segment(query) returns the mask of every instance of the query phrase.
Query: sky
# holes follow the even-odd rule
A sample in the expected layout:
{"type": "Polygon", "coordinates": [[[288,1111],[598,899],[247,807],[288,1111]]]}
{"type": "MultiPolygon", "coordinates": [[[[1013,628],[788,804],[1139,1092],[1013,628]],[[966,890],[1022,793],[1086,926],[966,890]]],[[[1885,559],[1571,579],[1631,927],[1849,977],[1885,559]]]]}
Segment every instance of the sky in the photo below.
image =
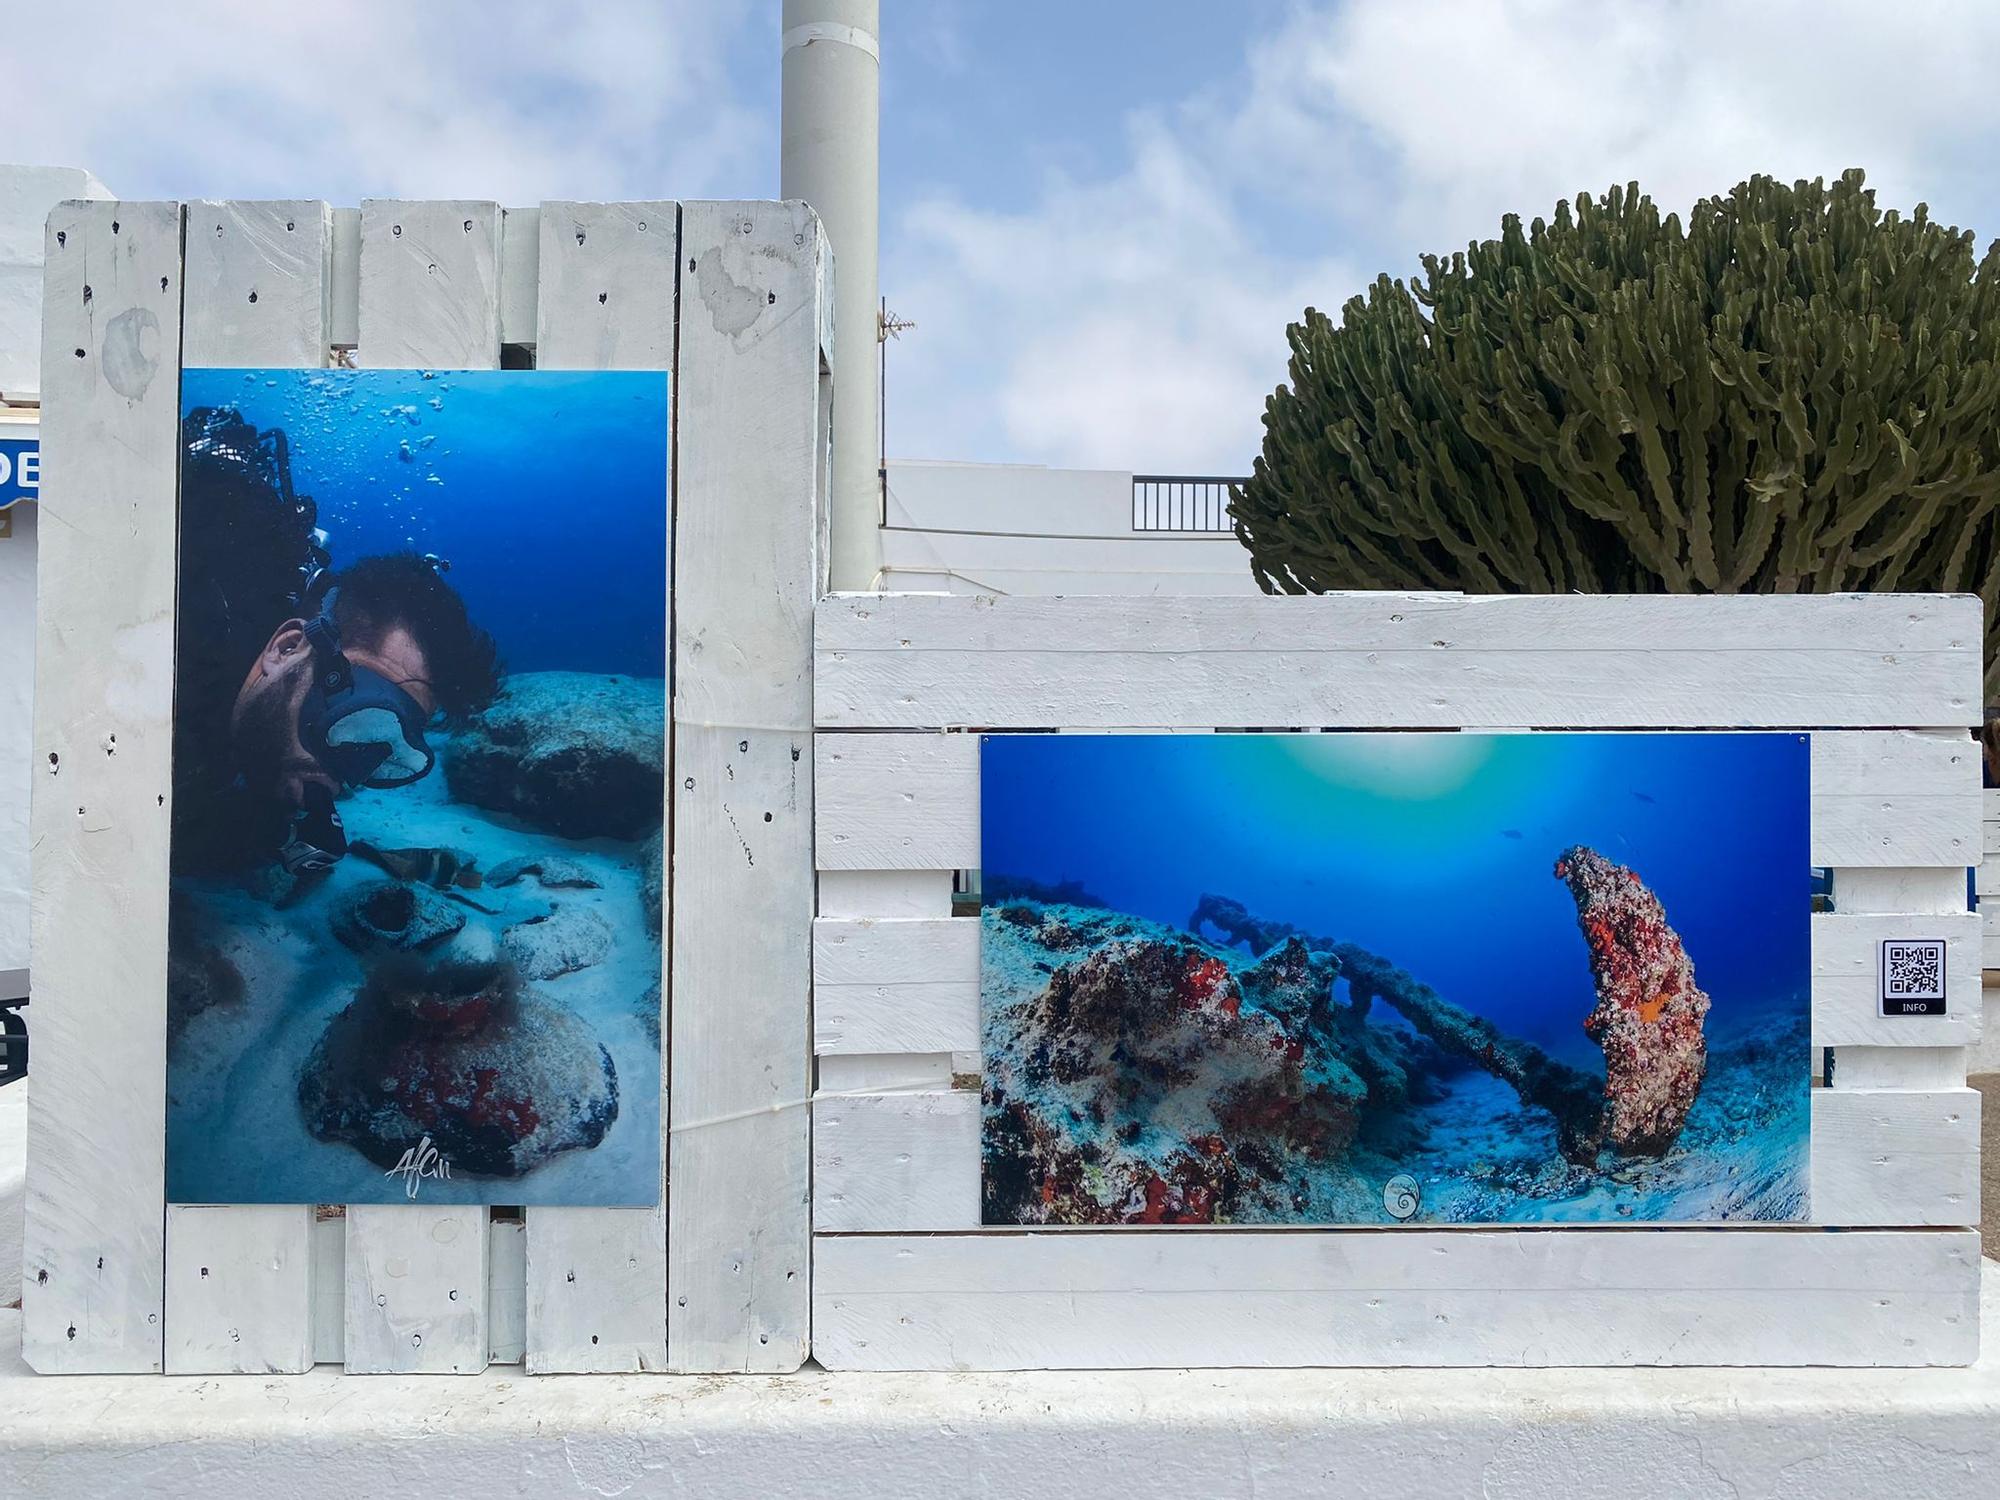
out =
{"type": "MultiPolygon", "coordinates": [[[[889,350],[890,455],[1223,474],[1246,473],[1260,441],[1263,400],[1284,377],[1286,327],[1309,304],[1332,312],[1379,274],[1411,275],[1420,256],[1497,234],[1502,213],[1547,214],[1557,200],[1634,179],[1672,210],[1760,171],[1790,179],[1864,166],[1884,203],[1999,237],[2000,7],[1982,0],[962,0],[883,0],[883,288],[893,310],[918,324],[889,350]]],[[[19,161],[86,166],[123,197],[479,197],[518,206],[552,198],[769,197],[778,191],[779,23],[777,0],[600,0],[563,8],[532,0],[349,0],[334,6],[224,0],[67,0],[11,8],[4,26],[6,155],[19,161]]]]}

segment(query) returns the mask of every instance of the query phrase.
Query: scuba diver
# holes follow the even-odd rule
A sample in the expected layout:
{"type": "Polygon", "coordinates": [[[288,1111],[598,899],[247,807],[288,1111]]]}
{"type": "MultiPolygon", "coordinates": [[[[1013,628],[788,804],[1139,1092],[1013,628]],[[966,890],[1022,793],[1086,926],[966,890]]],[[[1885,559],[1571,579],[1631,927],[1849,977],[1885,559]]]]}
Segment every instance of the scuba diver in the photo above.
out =
{"type": "Polygon", "coordinates": [[[174,751],[173,869],[190,875],[241,872],[275,860],[296,877],[327,871],[347,850],[335,799],[345,789],[406,787],[428,774],[436,760],[425,733],[436,718],[457,719],[488,706],[498,691],[500,669],[493,639],[471,621],[439,558],[408,553],[365,557],[335,572],[312,498],[295,494],[284,432],[259,432],[233,408],[199,408],[184,419],[174,751]]]}

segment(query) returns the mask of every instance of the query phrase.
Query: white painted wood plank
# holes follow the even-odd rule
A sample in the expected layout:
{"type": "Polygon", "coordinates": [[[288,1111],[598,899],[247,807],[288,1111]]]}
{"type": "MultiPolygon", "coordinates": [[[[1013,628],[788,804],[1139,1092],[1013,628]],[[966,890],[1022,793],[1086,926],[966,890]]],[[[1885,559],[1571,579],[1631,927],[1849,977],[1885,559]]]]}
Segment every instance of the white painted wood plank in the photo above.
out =
{"type": "Polygon", "coordinates": [[[967,734],[821,734],[815,741],[815,772],[818,830],[815,855],[822,870],[950,870],[979,868],[979,736],[967,734]]]}
{"type": "Polygon", "coordinates": [[[1812,1211],[1814,1221],[1823,1224],[1976,1226],[1979,1221],[1979,1093],[1967,1087],[1934,1091],[1816,1090],[1812,1120],[1812,1211]]]}
{"type": "Polygon", "coordinates": [[[814,923],[814,1048],[818,1054],[976,1051],[979,1046],[979,923],[971,918],[821,920],[814,923]]]}
{"type": "Polygon", "coordinates": [[[1836,1090],[1898,1089],[1928,1091],[1962,1088],[1966,1083],[1968,1048],[1959,1047],[1883,1047],[1851,1046],[1835,1050],[1836,1063],[1827,1085],[1836,1090]]]}
{"type": "Polygon", "coordinates": [[[492,202],[368,200],[362,204],[357,363],[372,368],[496,369],[500,342],[499,283],[500,208],[492,202]]]}
{"type": "Polygon", "coordinates": [[[487,1210],[477,1206],[350,1205],[346,1212],[344,1357],[348,1373],[417,1374],[470,1374],[484,1369],[490,1354],[488,1327],[488,1271],[490,1251],[487,1210]]]}
{"type": "Polygon", "coordinates": [[[314,1363],[314,1289],[310,1209],[289,1205],[212,1206],[175,1205],[168,1220],[165,1365],[166,1373],[300,1373],[314,1363]]]}
{"type": "Polygon", "coordinates": [[[529,1255],[527,1225],[523,1220],[494,1218],[489,1221],[489,1261],[487,1275],[487,1316],[490,1362],[496,1364],[523,1364],[527,1347],[527,1259],[529,1255]]]}
{"type": "Polygon", "coordinates": [[[820,1095],[814,1110],[815,1228],[822,1233],[976,1229],[980,1223],[980,1095],[969,1090],[863,1096],[820,1095]]]}
{"type": "Polygon", "coordinates": [[[345,1233],[344,1210],[330,1206],[316,1210],[310,1234],[312,1301],[312,1346],[314,1363],[344,1364],[345,1334],[345,1233]]]}
{"type": "Polygon", "coordinates": [[[1977,1040],[1981,1030],[1981,938],[1978,915],[1962,911],[1930,915],[1822,913],[1812,916],[1812,1040],[1814,1046],[1864,1046],[1963,1047],[1977,1040]],[[1879,945],[1886,938],[1942,938],[1946,943],[1946,1015],[1933,1017],[1885,1017],[1880,1014],[1879,945]]]}
{"type": "Polygon", "coordinates": [[[537,369],[580,369],[671,370],[674,363],[674,315],[679,205],[671,200],[621,203],[548,202],[538,212],[539,311],[531,336],[537,344],[537,369]]]}
{"type": "MultiPolygon", "coordinates": [[[[820,1231],[865,1232],[979,1230],[980,1102],[976,1092],[886,1090],[871,1094],[833,1095],[824,1089],[816,1102],[815,1159],[816,1226],[820,1231]]],[[[1964,1225],[1977,1222],[1978,1096],[1961,1086],[1928,1091],[1814,1090],[1811,1101],[1812,1223],[1830,1226],[1964,1225]]]]}
{"type": "MultiPolygon", "coordinates": [[[[666,1167],[667,1059],[662,1056],[662,1199],[650,1208],[531,1208],[526,1215],[527,1367],[531,1373],[648,1371],[667,1367],[666,1167]]],[[[536,322],[526,333],[536,344],[538,369],[670,370],[673,365],[678,206],[671,202],[604,204],[551,202],[538,212],[536,322]]],[[[508,248],[513,250],[517,215],[510,210],[508,248]]],[[[670,577],[667,621],[670,637],[673,611],[670,577]]]]}
{"type": "MultiPolygon", "coordinates": [[[[183,318],[184,366],[318,370],[326,365],[331,334],[332,210],[319,201],[203,202],[189,204],[183,318]]],[[[171,1374],[298,1372],[314,1363],[311,1333],[312,1205],[220,1207],[167,1206],[167,1372],[171,1374]]]]}
{"type": "Polygon", "coordinates": [[[1845,914],[1889,913],[1922,914],[1954,914],[1968,911],[1966,870],[1958,865],[1916,868],[1898,867],[1873,869],[1841,866],[1833,871],[1833,892],[1836,909],[1845,914]]]}
{"type": "Polygon", "coordinates": [[[817,219],[804,204],[684,203],[681,220],[675,543],[675,686],[668,1275],[669,1366],[682,1371],[792,1370],[805,1360],[809,1341],[810,927],[813,910],[811,607],[823,577],[825,437],[819,349],[828,257],[817,219]]]}
{"type": "Polygon", "coordinates": [[[533,207],[503,209],[500,228],[499,295],[500,338],[503,344],[533,346],[537,343],[539,291],[540,209],[533,207]]]}
{"type": "MultiPolygon", "coordinates": [[[[1968,741],[1937,734],[1881,731],[1813,734],[1811,828],[1813,863],[1841,867],[1964,867],[1977,861],[1976,758],[1968,741]]],[[[946,870],[979,867],[977,734],[821,734],[815,749],[820,811],[818,857],[822,870],[946,870]]]]}
{"type": "Polygon", "coordinates": [[[1979,647],[1979,602],[1971,594],[1471,595],[1451,592],[1358,590],[1312,595],[997,596],[935,592],[831,593],[822,603],[816,643],[821,650],[910,654],[941,650],[976,650],[990,655],[1060,649],[1090,656],[1108,651],[1188,656],[1205,653],[1256,654],[1272,649],[1376,653],[1419,647],[1442,654],[1484,650],[1551,650],[1565,636],[1579,649],[1601,653],[1636,647],[1665,653],[1684,649],[1735,654],[1773,649],[1816,649],[1837,632],[1848,649],[1955,654],[1979,647]]]}
{"type": "Polygon", "coordinates": [[[1391,1230],[1353,1233],[1074,1231],[1011,1235],[821,1236],[816,1241],[815,1356],[830,1369],[937,1370],[1218,1366],[1891,1365],[1970,1364],[1978,1354],[1978,1235],[1951,1231],[1874,1231],[1838,1234],[1786,1231],[1536,1230],[1517,1232],[1391,1230]]]}
{"type": "MultiPolygon", "coordinates": [[[[1812,916],[1812,1037],[1815,1046],[1962,1047],[1977,1039],[1981,1024],[1978,916],[1962,911],[1930,914],[1823,913],[1812,916]],[[1890,937],[1942,937],[1947,945],[1947,1014],[1941,1017],[1882,1017],[1879,1012],[1879,943],[1890,937]]],[[[815,1051],[819,1054],[976,1051],[979,1045],[979,935],[974,919],[821,919],[815,925],[815,1051]]]]}
{"type": "Polygon", "coordinates": [[[332,252],[333,258],[331,292],[331,342],[340,350],[351,351],[359,342],[359,293],[362,214],[360,209],[341,207],[333,210],[332,252]]]}
{"type": "Polygon", "coordinates": [[[822,603],[817,640],[816,705],[821,728],[1035,728],[1141,725],[1409,727],[1973,727],[1981,720],[1980,606],[1973,596],[1853,595],[1388,597],[1056,598],[927,595],[837,595],[822,603]]]}
{"type": "MultiPolygon", "coordinates": [[[[874,1095],[911,1092],[932,1093],[953,1089],[961,1052],[940,1052],[927,1054],[905,1053],[883,1054],[829,1054],[816,1059],[816,1100],[836,1095],[874,1095]]],[[[976,1056],[970,1069],[976,1083],[976,1056]]]]}
{"type": "Polygon", "coordinates": [[[674,728],[674,834],[668,1270],[669,1367],[678,1371],[791,1370],[808,1352],[809,1050],[810,920],[808,733],[700,728],[683,719],[674,728]]]}
{"type": "Polygon", "coordinates": [[[877,871],[873,870],[823,870],[818,877],[819,913],[827,917],[945,917],[952,912],[952,873],[948,870],[877,871]]]}
{"type": "Polygon", "coordinates": [[[1965,867],[1979,860],[1981,759],[1978,745],[1965,733],[1820,731],[1811,740],[1812,856],[1815,864],[1840,867],[1965,867]]]}
{"type": "Polygon", "coordinates": [[[42,1373],[155,1371],[162,1368],[166,935],[182,256],[180,204],[92,202],[59,204],[48,220],[43,314],[42,475],[31,840],[35,1095],[28,1121],[23,1276],[23,1358],[42,1373]]]}
{"type": "MultiPolygon", "coordinates": [[[[352,1205],[347,1213],[345,1359],[349,1373],[464,1372],[482,1369],[489,1355],[486,1273],[489,1250],[486,1209],[479,1207],[352,1205]]],[[[499,365],[498,265],[500,209],[493,203],[370,200],[362,208],[357,365],[371,368],[492,369],[499,365]]]]}

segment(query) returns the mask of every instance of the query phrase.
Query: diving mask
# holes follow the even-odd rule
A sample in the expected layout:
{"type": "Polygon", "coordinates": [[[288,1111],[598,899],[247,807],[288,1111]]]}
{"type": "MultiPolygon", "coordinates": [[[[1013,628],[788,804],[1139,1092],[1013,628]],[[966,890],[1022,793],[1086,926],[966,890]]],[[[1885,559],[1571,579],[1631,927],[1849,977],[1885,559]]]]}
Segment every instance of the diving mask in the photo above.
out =
{"type": "Polygon", "coordinates": [[[405,689],[371,669],[353,664],[342,651],[334,611],[339,589],[329,591],[319,615],[304,627],[311,650],[313,677],[300,711],[299,732],[302,745],[331,775],[348,787],[397,788],[412,784],[430,772],[436,757],[424,738],[429,715],[405,689]]]}

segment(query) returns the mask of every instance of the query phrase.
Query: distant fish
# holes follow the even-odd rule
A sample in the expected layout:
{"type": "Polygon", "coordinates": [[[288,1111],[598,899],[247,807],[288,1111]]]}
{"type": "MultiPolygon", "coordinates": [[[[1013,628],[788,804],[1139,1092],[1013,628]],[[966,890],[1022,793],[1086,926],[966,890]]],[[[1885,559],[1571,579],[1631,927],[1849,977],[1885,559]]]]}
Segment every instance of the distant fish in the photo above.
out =
{"type": "Polygon", "coordinates": [[[1653,796],[1639,791],[1634,790],[1631,795],[1637,800],[1649,804],[1655,804],[1656,800],[1653,796]]]}
{"type": "Polygon", "coordinates": [[[1521,840],[1524,836],[1520,830],[1511,828],[1501,830],[1501,836],[1515,840],[1521,840]]]}

